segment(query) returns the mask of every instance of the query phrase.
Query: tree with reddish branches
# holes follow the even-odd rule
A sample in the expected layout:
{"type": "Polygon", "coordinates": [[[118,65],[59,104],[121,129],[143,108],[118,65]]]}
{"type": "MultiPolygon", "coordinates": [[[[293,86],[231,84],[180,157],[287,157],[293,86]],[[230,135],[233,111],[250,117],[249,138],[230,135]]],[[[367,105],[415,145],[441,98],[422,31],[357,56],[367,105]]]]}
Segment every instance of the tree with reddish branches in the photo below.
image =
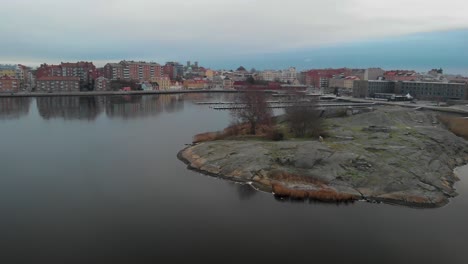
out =
{"type": "Polygon", "coordinates": [[[259,125],[271,125],[272,111],[268,104],[266,100],[266,96],[264,92],[256,91],[247,91],[239,95],[238,99],[236,100],[237,106],[233,109],[231,111],[232,116],[236,119],[242,123],[250,123],[250,134],[254,135],[256,134],[256,130],[259,125]]]}

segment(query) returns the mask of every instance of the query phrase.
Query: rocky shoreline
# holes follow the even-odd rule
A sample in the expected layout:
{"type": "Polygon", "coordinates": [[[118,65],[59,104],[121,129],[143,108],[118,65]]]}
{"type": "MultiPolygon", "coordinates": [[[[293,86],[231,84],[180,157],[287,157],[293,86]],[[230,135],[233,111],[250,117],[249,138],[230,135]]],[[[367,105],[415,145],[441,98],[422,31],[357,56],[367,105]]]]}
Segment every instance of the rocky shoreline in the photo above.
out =
{"type": "Polygon", "coordinates": [[[278,142],[252,139],[210,141],[189,146],[178,153],[178,158],[187,164],[189,169],[216,177],[239,182],[249,183],[262,190],[274,193],[277,197],[305,200],[315,200],[325,202],[350,202],[360,200],[400,205],[419,208],[432,208],[444,206],[457,194],[453,186],[458,179],[453,172],[455,168],[468,163],[468,144],[466,140],[456,136],[439,123],[436,112],[412,110],[399,107],[382,106],[365,113],[355,116],[327,119],[327,128],[330,136],[323,142],[312,140],[287,140],[278,142]]]}

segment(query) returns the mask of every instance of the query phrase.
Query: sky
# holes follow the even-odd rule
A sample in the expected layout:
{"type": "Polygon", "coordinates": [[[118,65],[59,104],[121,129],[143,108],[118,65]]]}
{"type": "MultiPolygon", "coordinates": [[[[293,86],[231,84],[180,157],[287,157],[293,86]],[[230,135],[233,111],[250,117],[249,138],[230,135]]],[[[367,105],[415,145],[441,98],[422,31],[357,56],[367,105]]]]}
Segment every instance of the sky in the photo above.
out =
{"type": "Polygon", "coordinates": [[[90,60],[101,66],[106,63],[126,59],[153,61],[164,63],[168,61],[199,61],[201,65],[214,68],[235,68],[243,64],[246,68],[275,69],[296,65],[299,69],[329,67],[356,67],[413,68],[421,71],[436,67],[442,67],[454,73],[468,73],[468,0],[395,0],[391,1],[371,0],[241,0],[84,0],[77,1],[65,0],[0,0],[0,63],[22,63],[33,65],[66,61],[90,60]]]}

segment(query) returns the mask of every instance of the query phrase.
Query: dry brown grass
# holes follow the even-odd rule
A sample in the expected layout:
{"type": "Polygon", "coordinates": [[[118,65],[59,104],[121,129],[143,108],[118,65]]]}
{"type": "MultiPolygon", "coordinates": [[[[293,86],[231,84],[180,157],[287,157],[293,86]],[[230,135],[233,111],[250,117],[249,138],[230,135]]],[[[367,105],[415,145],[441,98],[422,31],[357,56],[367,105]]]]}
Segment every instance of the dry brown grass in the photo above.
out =
{"type": "Polygon", "coordinates": [[[193,143],[199,143],[204,142],[217,140],[219,137],[220,133],[218,132],[206,132],[208,133],[203,133],[195,135],[193,139],[193,143]]]}
{"type": "Polygon", "coordinates": [[[311,190],[307,190],[295,189],[288,188],[280,184],[273,184],[272,187],[273,192],[276,196],[302,200],[308,199],[313,200],[324,202],[345,202],[354,201],[358,199],[355,195],[347,194],[342,194],[330,189],[311,190]]]}
{"type": "MultiPolygon", "coordinates": [[[[247,122],[242,124],[232,125],[228,127],[222,131],[218,132],[211,132],[203,133],[195,135],[193,139],[193,143],[198,143],[226,139],[237,136],[251,136],[250,131],[250,126],[247,122]]],[[[257,131],[255,137],[264,138],[272,131],[272,127],[265,125],[258,125],[256,131],[257,131]]]]}
{"type": "Polygon", "coordinates": [[[303,176],[297,175],[282,171],[274,171],[270,173],[269,178],[272,180],[291,183],[306,183],[315,185],[320,187],[325,186],[326,182],[312,178],[313,177],[303,176]]]}
{"type": "Polygon", "coordinates": [[[468,139],[468,119],[456,117],[444,116],[439,116],[439,120],[451,131],[458,136],[464,137],[464,138],[468,139]]]}

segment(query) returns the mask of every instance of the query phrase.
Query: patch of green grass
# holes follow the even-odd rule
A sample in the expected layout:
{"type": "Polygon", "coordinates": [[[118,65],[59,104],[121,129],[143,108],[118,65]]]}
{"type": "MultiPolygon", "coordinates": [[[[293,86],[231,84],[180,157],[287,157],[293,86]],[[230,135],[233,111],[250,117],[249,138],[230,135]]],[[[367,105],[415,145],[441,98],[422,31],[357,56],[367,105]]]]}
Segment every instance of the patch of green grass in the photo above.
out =
{"type": "Polygon", "coordinates": [[[326,142],[326,144],[329,148],[333,150],[338,151],[346,149],[346,144],[339,143],[335,142],[326,142]]]}
{"type": "Polygon", "coordinates": [[[353,169],[350,169],[341,175],[340,176],[341,178],[348,179],[352,181],[357,181],[362,180],[365,176],[363,172],[359,172],[353,169]]]}

